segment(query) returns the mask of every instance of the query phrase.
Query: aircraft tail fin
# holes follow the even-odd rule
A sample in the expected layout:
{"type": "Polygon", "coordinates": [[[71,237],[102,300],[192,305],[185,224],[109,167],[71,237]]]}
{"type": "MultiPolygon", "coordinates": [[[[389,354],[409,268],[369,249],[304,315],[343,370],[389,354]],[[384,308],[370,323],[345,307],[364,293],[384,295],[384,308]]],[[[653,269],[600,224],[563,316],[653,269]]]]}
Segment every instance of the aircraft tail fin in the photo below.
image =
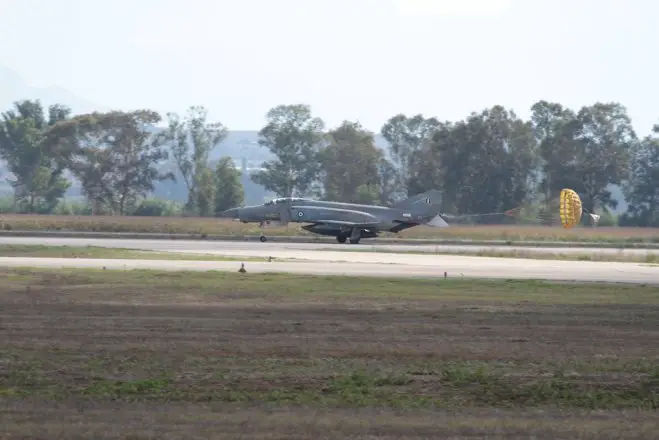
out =
{"type": "Polygon", "coordinates": [[[438,190],[430,190],[393,204],[391,208],[410,211],[412,213],[425,213],[430,212],[441,204],[441,192],[438,190]]]}

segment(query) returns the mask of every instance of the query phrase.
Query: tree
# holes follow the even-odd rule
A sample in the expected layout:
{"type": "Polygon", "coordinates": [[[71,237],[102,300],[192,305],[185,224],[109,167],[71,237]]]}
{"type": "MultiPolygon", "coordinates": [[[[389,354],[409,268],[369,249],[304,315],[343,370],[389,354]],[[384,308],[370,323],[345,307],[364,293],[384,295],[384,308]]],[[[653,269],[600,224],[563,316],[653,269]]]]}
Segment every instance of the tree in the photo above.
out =
{"type": "Polygon", "coordinates": [[[543,163],[543,180],[542,185],[548,201],[556,198],[562,188],[571,188],[579,193],[586,208],[593,211],[597,206],[604,208],[617,206],[607,187],[612,184],[620,184],[628,172],[631,148],[637,140],[625,108],[617,103],[597,103],[591,106],[582,107],[578,113],[564,108],[559,104],[541,101],[532,106],[534,131],[540,146],[540,153],[543,163]]]}
{"type": "Polygon", "coordinates": [[[617,202],[611,198],[611,192],[606,188],[613,184],[621,184],[628,174],[632,148],[637,141],[635,133],[625,107],[617,103],[597,103],[591,106],[582,108],[577,115],[579,123],[578,141],[579,149],[575,162],[575,174],[581,178],[581,184],[578,191],[586,208],[592,211],[598,206],[604,209],[617,206],[617,202]]]}
{"type": "Polygon", "coordinates": [[[564,108],[561,104],[544,101],[539,101],[531,107],[532,114],[531,119],[533,126],[534,136],[538,145],[541,164],[542,176],[540,180],[540,188],[544,194],[545,204],[549,204],[557,199],[560,192],[563,188],[575,188],[580,187],[581,179],[575,167],[580,147],[578,139],[580,123],[575,112],[569,109],[564,108]]]}
{"type": "Polygon", "coordinates": [[[431,147],[441,159],[438,163],[437,172],[442,182],[444,210],[448,212],[467,213],[501,212],[519,206],[528,200],[532,193],[536,161],[535,145],[531,124],[520,119],[514,113],[498,105],[478,113],[473,113],[464,121],[460,121],[454,124],[443,124],[434,137],[431,147]]]}
{"type": "Polygon", "coordinates": [[[273,108],[267,114],[267,125],[259,131],[259,144],[274,154],[276,158],[263,164],[263,170],[252,175],[252,180],[281,197],[303,196],[309,194],[320,173],[320,152],[325,140],[324,131],[324,123],[321,119],[313,117],[309,105],[281,105],[273,108]]]}
{"type": "Polygon", "coordinates": [[[629,204],[627,211],[621,218],[621,222],[629,225],[644,226],[659,226],[659,136],[659,125],[655,125],[653,129],[654,136],[647,136],[633,148],[630,169],[629,179],[623,187],[624,194],[629,204]]]}
{"type": "Polygon", "coordinates": [[[441,123],[434,129],[434,133],[430,139],[422,144],[415,154],[415,172],[408,177],[407,188],[409,194],[417,194],[430,189],[439,189],[444,188],[444,177],[442,171],[441,156],[441,148],[436,148],[446,142],[451,143],[451,139],[453,124],[449,123],[441,123]]]}
{"type": "Polygon", "coordinates": [[[441,125],[435,117],[426,118],[419,114],[410,118],[401,113],[387,120],[381,130],[381,134],[391,146],[391,154],[394,166],[398,169],[397,182],[408,197],[415,194],[418,188],[410,188],[410,181],[418,172],[424,147],[431,139],[436,130],[441,125]]]}
{"type": "Polygon", "coordinates": [[[225,156],[220,159],[216,166],[215,173],[215,199],[214,206],[216,215],[227,209],[243,205],[244,199],[244,189],[241,180],[241,172],[236,168],[231,158],[225,156]]]}
{"type": "Polygon", "coordinates": [[[70,114],[70,110],[64,106],[56,105],[49,106],[47,119],[40,101],[23,100],[15,103],[13,109],[3,113],[0,122],[0,156],[7,162],[9,171],[14,175],[14,179],[8,180],[14,189],[19,212],[32,213],[51,213],[72,184],[63,176],[64,166],[56,149],[56,143],[44,136],[47,129],[60,121],[66,120],[70,114]]]}
{"type": "Polygon", "coordinates": [[[207,110],[202,106],[192,106],[188,110],[184,120],[174,113],[167,113],[169,121],[166,137],[171,146],[173,159],[188,190],[188,197],[186,205],[186,211],[201,215],[202,210],[207,213],[213,212],[210,203],[213,199],[212,191],[214,187],[210,178],[213,172],[209,168],[209,157],[212,150],[226,138],[228,131],[226,127],[219,122],[207,123],[207,110]]]}
{"type": "Polygon", "coordinates": [[[400,193],[398,184],[397,183],[397,171],[394,165],[385,157],[381,157],[378,163],[378,174],[380,183],[379,202],[380,205],[387,206],[395,201],[400,193]]]}
{"type": "Polygon", "coordinates": [[[367,131],[358,123],[345,121],[342,125],[328,132],[328,146],[322,151],[321,160],[323,168],[323,181],[325,192],[325,197],[330,200],[354,203],[372,203],[379,199],[380,179],[378,164],[383,157],[383,152],[375,146],[373,134],[367,131]]]}
{"type": "Polygon", "coordinates": [[[175,178],[171,173],[162,173],[157,166],[169,156],[164,146],[166,138],[161,134],[152,134],[152,127],[162,119],[157,113],[146,109],[129,113],[120,112],[96,113],[79,116],[56,124],[49,129],[48,136],[57,139],[64,148],[66,160],[71,171],[80,180],[83,193],[95,207],[95,211],[104,210],[121,215],[134,208],[140,198],[145,196],[154,189],[154,182],[175,178]]]}

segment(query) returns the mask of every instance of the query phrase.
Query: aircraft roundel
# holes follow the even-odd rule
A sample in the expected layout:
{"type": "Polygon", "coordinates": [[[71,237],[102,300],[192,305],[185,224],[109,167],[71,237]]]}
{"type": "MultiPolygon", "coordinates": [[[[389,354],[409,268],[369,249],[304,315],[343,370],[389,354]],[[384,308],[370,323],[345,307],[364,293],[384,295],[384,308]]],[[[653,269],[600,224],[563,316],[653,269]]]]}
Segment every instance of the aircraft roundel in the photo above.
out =
{"type": "Polygon", "coordinates": [[[298,217],[302,217],[304,215],[302,211],[298,211],[298,217]]]}

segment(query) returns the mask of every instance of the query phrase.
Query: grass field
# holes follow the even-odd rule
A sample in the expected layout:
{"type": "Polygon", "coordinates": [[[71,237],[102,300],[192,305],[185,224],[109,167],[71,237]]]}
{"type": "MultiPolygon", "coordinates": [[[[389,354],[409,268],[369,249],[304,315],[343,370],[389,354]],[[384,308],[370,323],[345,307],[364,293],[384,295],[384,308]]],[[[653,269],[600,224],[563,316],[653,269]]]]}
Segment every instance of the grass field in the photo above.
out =
{"type": "Polygon", "coordinates": [[[25,245],[20,244],[16,245],[6,245],[0,244],[0,257],[21,257],[44,258],[72,258],[95,259],[160,260],[191,260],[195,261],[199,260],[210,261],[265,261],[266,257],[261,258],[253,257],[240,257],[209,255],[199,255],[183,253],[169,252],[145,251],[129,249],[96,247],[92,246],[83,246],[79,247],[69,246],[25,245]]]}
{"type": "MultiPolygon", "coordinates": [[[[255,224],[244,224],[225,219],[204,218],[148,217],[59,216],[4,214],[0,216],[0,230],[40,230],[103,232],[132,232],[169,233],[207,235],[258,235],[261,229],[255,224]]],[[[531,240],[546,241],[571,241],[625,243],[636,242],[659,243],[659,228],[627,228],[609,227],[564,229],[558,226],[493,225],[495,226],[455,226],[448,228],[415,227],[398,234],[384,234],[384,236],[407,238],[428,238],[527,241],[531,240]]],[[[312,234],[303,230],[296,223],[285,227],[273,227],[265,229],[267,235],[274,236],[297,235],[312,236],[312,234]]]]}
{"type": "Polygon", "coordinates": [[[351,439],[491,438],[582,439],[653,438],[659,428],[659,287],[447,280],[412,280],[227,273],[180,273],[7,269],[0,272],[0,438],[150,438],[351,439]]]}

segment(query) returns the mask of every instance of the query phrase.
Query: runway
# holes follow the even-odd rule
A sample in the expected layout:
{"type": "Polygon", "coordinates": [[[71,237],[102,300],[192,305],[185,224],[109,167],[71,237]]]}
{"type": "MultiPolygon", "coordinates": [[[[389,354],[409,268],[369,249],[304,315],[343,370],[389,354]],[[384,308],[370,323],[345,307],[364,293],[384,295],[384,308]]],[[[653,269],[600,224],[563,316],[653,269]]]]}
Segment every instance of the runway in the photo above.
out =
{"type": "MultiPolygon", "coordinates": [[[[451,278],[534,279],[561,281],[636,283],[659,284],[659,266],[646,264],[628,263],[495,258],[449,255],[380,253],[372,251],[373,245],[342,245],[282,243],[221,242],[97,239],[51,239],[22,237],[0,238],[0,244],[37,244],[53,246],[90,246],[248,257],[275,258],[273,262],[249,262],[244,263],[248,272],[286,272],[304,274],[386,276],[403,277],[444,277],[444,273],[451,278]],[[363,252],[343,252],[337,249],[359,250],[363,252]],[[279,259],[295,259],[300,261],[276,261],[279,259]]],[[[239,262],[219,261],[62,259],[2,257],[0,261],[0,266],[59,267],[103,267],[111,269],[210,270],[237,271],[240,266],[239,262]]],[[[374,246],[394,250],[418,249],[425,246],[374,246]]],[[[602,252],[602,249],[585,249],[569,248],[572,252],[591,253],[602,252]]],[[[638,249],[628,249],[624,253],[644,252],[657,252],[638,249]]],[[[468,246],[448,246],[448,248],[471,248],[468,246]]],[[[544,252],[558,252],[553,248],[546,248],[544,252]]],[[[609,252],[621,252],[610,248],[609,252]]]]}
{"type": "Polygon", "coordinates": [[[630,248],[626,249],[608,248],[564,247],[483,246],[461,245],[411,245],[378,243],[376,239],[367,243],[357,245],[333,243],[280,243],[273,238],[268,242],[212,241],[188,240],[148,240],[77,238],[10,237],[0,237],[0,245],[18,245],[22,244],[33,245],[64,246],[89,246],[175,252],[200,253],[226,255],[255,255],[260,256],[275,252],[304,250],[309,251],[394,252],[435,253],[480,253],[484,251],[497,252],[514,252],[556,254],[606,254],[643,256],[648,255],[659,255],[659,249],[630,248]]]}

